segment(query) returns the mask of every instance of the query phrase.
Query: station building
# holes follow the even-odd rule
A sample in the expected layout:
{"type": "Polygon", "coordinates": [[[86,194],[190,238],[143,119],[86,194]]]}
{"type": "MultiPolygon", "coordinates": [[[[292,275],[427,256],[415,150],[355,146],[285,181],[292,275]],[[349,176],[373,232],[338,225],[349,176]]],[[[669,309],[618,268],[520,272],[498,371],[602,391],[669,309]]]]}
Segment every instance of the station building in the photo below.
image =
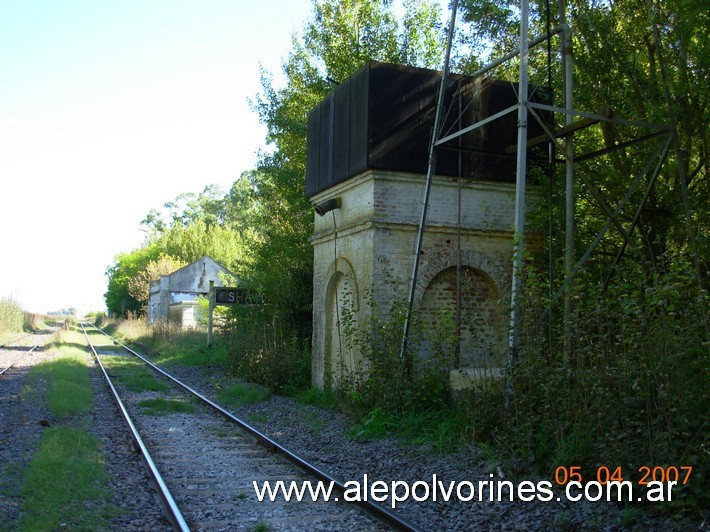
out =
{"type": "Polygon", "coordinates": [[[194,328],[198,324],[200,308],[197,301],[202,297],[208,297],[211,280],[216,288],[224,286],[224,279],[229,277],[235,278],[234,274],[209,256],[204,256],[198,260],[156,280],[150,282],[149,290],[148,317],[149,324],[159,321],[170,321],[178,324],[183,328],[194,328]]]}

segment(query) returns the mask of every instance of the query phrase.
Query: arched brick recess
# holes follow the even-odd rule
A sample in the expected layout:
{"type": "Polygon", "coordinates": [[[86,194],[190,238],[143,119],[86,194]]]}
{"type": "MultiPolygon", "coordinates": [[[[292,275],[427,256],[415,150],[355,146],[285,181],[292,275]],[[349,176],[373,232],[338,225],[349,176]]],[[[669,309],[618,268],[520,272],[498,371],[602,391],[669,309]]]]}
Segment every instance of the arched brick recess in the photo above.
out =
{"type": "Polygon", "coordinates": [[[345,327],[344,320],[356,320],[359,306],[359,296],[356,278],[351,264],[344,257],[340,257],[331,264],[328,271],[326,289],[323,295],[324,299],[325,318],[324,323],[325,356],[324,379],[330,385],[336,385],[344,378],[349,378],[360,370],[360,356],[350,348],[343,332],[345,327]]]}
{"type": "MultiPolygon", "coordinates": [[[[472,250],[461,250],[461,263],[463,267],[473,268],[481,271],[485,273],[490,277],[499,293],[502,296],[506,295],[510,281],[509,276],[505,274],[505,270],[495,261],[482,253],[472,250]]],[[[416,300],[420,301],[426,289],[430,284],[433,278],[441,272],[457,265],[457,250],[451,250],[445,252],[439,253],[427,261],[423,263],[420,269],[417,283],[416,300]]]]}
{"type": "MultiPolygon", "coordinates": [[[[470,367],[497,367],[501,365],[505,350],[504,325],[504,314],[501,304],[500,292],[491,277],[484,271],[478,268],[464,267],[462,271],[461,292],[461,316],[460,351],[457,357],[452,357],[449,367],[465,368],[470,367]]],[[[441,355],[447,350],[455,354],[456,336],[453,324],[456,306],[457,284],[456,266],[449,266],[433,277],[423,292],[418,305],[425,338],[420,356],[424,358],[441,355]]]]}
{"type": "MultiPolygon", "coordinates": [[[[347,279],[353,296],[352,298],[353,310],[355,311],[359,310],[359,291],[357,279],[352,265],[349,260],[342,256],[331,262],[325,277],[329,282],[324,286],[329,287],[332,279],[338,271],[347,279]]],[[[325,298],[325,293],[320,295],[325,298]]]]}

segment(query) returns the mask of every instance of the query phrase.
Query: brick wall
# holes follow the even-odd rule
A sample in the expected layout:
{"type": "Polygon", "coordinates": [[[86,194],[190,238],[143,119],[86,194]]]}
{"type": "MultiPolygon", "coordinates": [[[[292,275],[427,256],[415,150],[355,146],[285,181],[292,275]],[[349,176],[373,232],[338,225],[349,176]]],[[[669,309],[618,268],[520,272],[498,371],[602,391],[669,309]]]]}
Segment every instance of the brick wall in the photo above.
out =
{"type": "MultiPolygon", "coordinates": [[[[365,361],[355,350],[340,347],[345,343],[336,331],[341,307],[351,307],[347,325],[366,322],[374,307],[381,313],[386,313],[395,302],[403,302],[407,299],[414,258],[416,233],[421,215],[425,179],[421,175],[368,171],[311,198],[314,205],[337,196],[341,201],[341,207],[321,216],[315,215],[315,230],[311,241],[314,247],[313,340],[312,380],[315,386],[324,386],[365,365],[365,361]]],[[[505,346],[505,328],[511,279],[514,208],[514,184],[481,181],[457,183],[454,179],[436,177],[432,185],[428,222],[424,238],[415,301],[417,312],[424,316],[425,327],[434,330],[446,315],[452,315],[455,308],[456,267],[460,249],[463,268],[461,349],[456,365],[460,370],[485,364],[501,365],[505,346]]],[[[430,356],[434,346],[423,345],[419,354],[420,360],[430,356]]]]}

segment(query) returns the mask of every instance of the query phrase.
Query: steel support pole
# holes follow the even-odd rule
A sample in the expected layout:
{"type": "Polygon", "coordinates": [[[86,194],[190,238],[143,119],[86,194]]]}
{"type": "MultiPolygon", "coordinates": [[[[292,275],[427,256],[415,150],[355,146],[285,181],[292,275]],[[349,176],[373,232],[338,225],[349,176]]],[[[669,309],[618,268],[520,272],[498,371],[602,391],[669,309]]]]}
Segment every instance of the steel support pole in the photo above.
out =
{"type": "MultiPolygon", "coordinates": [[[[524,263],[524,249],[525,241],[524,237],[526,202],[525,198],[526,184],[527,145],[528,95],[528,65],[529,47],[528,28],[529,8],[527,0],[520,0],[520,63],[518,100],[518,127],[517,150],[515,207],[514,229],[515,233],[511,295],[511,308],[509,342],[509,372],[515,365],[519,348],[520,332],[522,285],[522,278],[524,263]]],[[[512,382],[509,377],[506,382],[505,401],[507,408],[512,392],[512,382]]]]}
{"type": "MultiPolygon", "coordinates": [[[[573,271],[575,264],[575,206],[574,183],[574,146],[573,135],[568,135],[565,140],[565,281],[566,287],[564,305],[564,352],[567,362],[572,361],[574,348],[573,343],[574,332],[572,324],[573,304],[572,283],[573,271]]],[[[565,107],[568,111],[573,109],[573,55],[571,31],[566,22],[566,13],[565,0],[558,0],[560,25],[564,27],[562,49],[563,87],[564,93],[565,107]]],[[[573,122],[572,114],[565,114],[565,125],[569,127],[573,122]]]]}
{"type": "Polygon", "coordinates": [[[409,362],[408,351],[408,341],[420,261],[424,231],[428,215],[430,191],[436,164],[435,147],[440,133],[446,84],[448,78],[450,58],[454,32],[458,0],[453,0],[444,65],[437,101],[437,105],[429,152],[428,165],[421,218],[417,233],[416,242],[407,308],[400,350],[400,358],[407,366],[409,362]]]}

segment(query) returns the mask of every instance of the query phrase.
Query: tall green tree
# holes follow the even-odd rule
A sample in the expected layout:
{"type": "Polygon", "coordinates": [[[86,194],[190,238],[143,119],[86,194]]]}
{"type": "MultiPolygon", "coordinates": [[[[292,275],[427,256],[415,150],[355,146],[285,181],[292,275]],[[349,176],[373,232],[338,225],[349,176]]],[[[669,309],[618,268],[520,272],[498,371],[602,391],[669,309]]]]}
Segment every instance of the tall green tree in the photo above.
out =
{"type": "Polygon", "coordinates": [[[146,311],[149,300],[149,292],[150,282],[159,279],[161,275],[166,275],[171,273],[184,266],[185,262],[161,253],[159,257],[155,260],[151,260],[128,281],[128,293],[141,305],[141,312],[146,311]]]}
{"type": "MultiPolygon", "coordinates": [[[[707,257],[708,235],[707,209],[710,196],[708,176],[708,121],[710,117],[708,71],[710,64],[706,35],[710,27],[710,17],[706,3],[698,0],[570,0],[565,2],[568,20],[573,30],[575,108],[589,112],[610,111],[615,117],[671,125],[671,115],[676,117],[678,149],[673,149],[643,210],[632,235],[641,254],[638,258],[648,276],[666,270],[673,256],[688,249],[690,242],[680,178],[684,176],[688,184],[690,206],[694,212],[693,225],[698,236],[698,256],[707,257]]],[[[468,45],[480,52],[486,50],[495,58],[518,45],[519,2],[507,0],[461,0],[463,17],[473,30],[468,45]]],[[[615,151],[609,156],[578,165],[578,171],[588,177],[613,208],[626,192],[633,178],[655,148],[654,141],[615,151]]],[[[599,150],[647,133],[639,128],[603,124],[578,135],[576,141],[579,153],[599,150]]],[[[549,73],[547,50],[543,45],[532,52],[530,76],[533,83],[546,85],[550,73],[556,104],[562,104],[559,40],[554,38],[549,73]]],[[[577,197],[577,209],[580,222],[578,248],[585,249],[607,218],[588,188],[579,186],[577,197]]],[[[556,1],[531,1],[531,34],[542,34],[549,23],[552,28],[558,24],[556,1]]],[[[604,269],[621,241],[620,233],[612,231],[602,243],[601,250],[590,263],[604,269]]],[[[618,217],[628,227],[641,197],[640,192],[618,217]]],[[[514,60],[494,74],[516,82],[518,63],[514,60]]]]}
{"type": "Polygon", "coordinates": [[[129,289],[129,284],[133,278],[140,274],[150,262],[158,258],[160,251],[156,245],[146,245],[136,250],[119,253],[115,258],[113,264],[107,268],[106,275],[108,280],[106,293],[104,295],[107,311],[113,316],[125,316],[130,313],[139,314],[142,310],[142,303],[132,295],[129,289]]]}
{"type": "Polygon", "coordinates": [[[312,234],[313,211],[305,195],[306,141],[308,112],[332,90],[334,85],[350,76],[357,68],[372,60],[436,68],[444,55],[438,4],[425,0],[409,0],[405,3],[404,18],[398,20],[391,1],[373,0],[314,0],[312,16],[306,23],[301,34],[293,37],[292,48],[283,64],[284,84],[277,87],[271,74],[262,71],[262,91],[252,104],[267,128],[267,142],[271,147],[260,154],[257,171],[250,176],[262,212],[259,222],[264,239],[256,251],[253,271],[249,280],[271,301],[301,324],[304,335],[308,335],[311,313],[312,281],[312,250],[307,238],[312,234]]]}
{"type": "Polygon", "coordinates": [[[226,194],[216,185],[207,186],[200,194],[183,193],[173,200],[166,203],[161,211],[152,208],[142,223],[146,230],[146,243],[157,247],[164,254],[186,263],[196,260],[205,255],[209,255],[236,273],[242,272],[251,265],[251,250],[260,239],[257,223],[259,206],[253,193],[248,172],[233,183],[230,191],[226,194]]]}
{"type": "Polygon", "coordinates": [[[107,271],[108,287],[105,297],[108,310],[115,315],[144,312],[147,301],[147,289],[149,281],[207,255],[213,258],[240,276],[252,268],[252,249],[263,239],[256,223],[259,207],[253,193],[249,178],[246,174],[233,184],[229,193],[225,194],[215,185],[208,186],[200,194],[188,193],[180,194],[176,199],[165,204],[162,210],[152,209],[142,223],[146,231],[146,240],[139,249],[119,254],[107,271]]]}

